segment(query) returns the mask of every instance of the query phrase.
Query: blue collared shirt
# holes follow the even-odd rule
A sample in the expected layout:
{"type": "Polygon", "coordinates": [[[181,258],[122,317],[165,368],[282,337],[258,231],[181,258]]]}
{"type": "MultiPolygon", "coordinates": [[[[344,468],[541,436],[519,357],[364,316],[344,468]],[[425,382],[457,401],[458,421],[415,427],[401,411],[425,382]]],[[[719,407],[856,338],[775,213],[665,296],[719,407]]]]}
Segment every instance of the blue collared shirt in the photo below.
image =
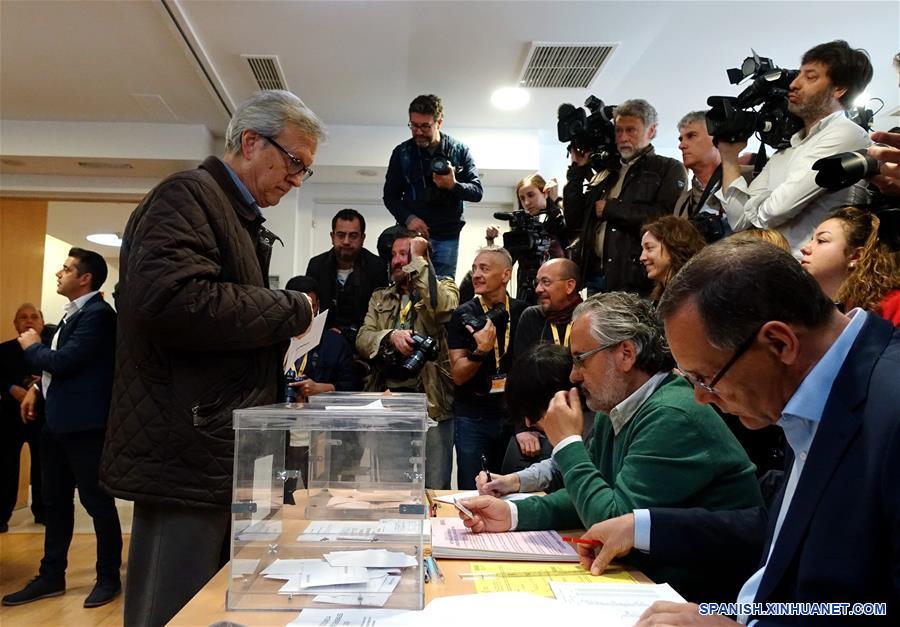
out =
{"type": "Polygon", "coordinates": [[[221,163],[225,166],[226,170],[236,185],[239,191],[246,202],[255,211],[257,215],[262,216],[261,210],[256,200],[247,187],[228,164],[223,161],[221,163]]]}
{"type": "MultiPolygon", "coordinates": [[[[794,454],[794,463],[788,478],[783,501],[775,527],[767,562],[775,545],[783,522],[792,500],[827,401],[834,382],[865,322],[867,315],[860,309],[855,309],[847,314],[850,319],[849,323],[819,361],[806,376],[787,403],[777,424],[783,429],[786,439],[794,454]]],[[[649,509],[635,510],[635,530],[634,545],[636,549],[646,552],[650,550],[650,520],[649,509]]],[[[765,570],[765,564],[747,580],[738,596],[738,603],[753,603],[765,570]]],[[[746,624],[748,616],[738,616],[739,622],[746,624]]]]}
{"type": "MultiPolygon", "coordinates": [[[[855,309],[848,314],[850,322],[822,358],[803,380],[785,407],[778,423],[784,431],[786,439],[794,455],[794,461],[787,483],[783,500],[776,523],[766,562],[770,559],[783,523],[790,506],[823,413],[831,389],[866,319],[866,314],[860,309],[855,309]]],[[[755,599],[767,565],[763,565],[743,586],[738,596],[738,603],[752,603],[755,599]]],[[[749,617],[741,614],[737,621],[746,624],[749,617]]]]}

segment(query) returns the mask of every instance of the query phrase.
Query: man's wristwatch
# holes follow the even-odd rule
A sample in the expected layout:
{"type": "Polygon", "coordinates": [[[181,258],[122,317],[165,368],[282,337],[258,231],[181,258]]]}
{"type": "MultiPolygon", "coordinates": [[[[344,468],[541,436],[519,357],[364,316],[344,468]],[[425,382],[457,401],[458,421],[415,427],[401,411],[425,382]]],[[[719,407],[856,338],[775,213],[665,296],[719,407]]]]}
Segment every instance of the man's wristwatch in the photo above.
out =
{"type": "Polygon", "coordinates": [[[470,350],[467,357],[470,361],[477,362],[483,362],[491,354],[486,351],[482,351],[476,348],[475,350],[470,350]]]}

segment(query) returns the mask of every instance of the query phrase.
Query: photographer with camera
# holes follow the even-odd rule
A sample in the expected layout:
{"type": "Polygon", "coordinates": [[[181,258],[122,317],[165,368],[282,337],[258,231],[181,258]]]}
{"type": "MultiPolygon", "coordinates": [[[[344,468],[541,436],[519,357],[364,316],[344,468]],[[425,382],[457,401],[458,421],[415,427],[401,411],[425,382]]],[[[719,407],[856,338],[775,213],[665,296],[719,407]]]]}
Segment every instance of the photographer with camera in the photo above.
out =
{"type": "Polygon", "coordinates": [[[815,182],[816,173],[810,166],[819,159],[839,152],[865,149],[871,142],[865,130],[846,117],[845,111],[871,80],[873,70],[865,51],[852,49],[845,41],[838,40],[814,46],[803,55],[799,72],[789,85],[788,111],[802,120],[803,128],[790,137],[790,146],[776,151],[750,185],[743,179],[737,155],[747,146],[747,140],[732,142],[716,137],[722,161],[722,185],[716,195],[723,203],[731,228],[736,231],[753,227],[777,229],[786,237],[796,258],[800,258],[800,249],[811,237],[816,227],[830,210],[853,200],[853,188],[828,193],[815,182]]]}
{"type": "MultiPolygon", "coordinates": [[[[516,297],[530,305],[537,304],[536,276],[541,264],[550,259],[561,258],[568,243],[565,220],[560,207],[561,203],[557,190],[557,183],[554,178],[548,183],[543,177],[536,173],[521,179],[516,186],[518,209],[514,213],[500,212],[494,214],[495,218],[509,222],[511,230],[503,235],[504,248],[512,255],[514,263],[518,263],[516,297]]],[[[493,243],[493,238],[488,238],[489,245],[493,243]]]]}
{"type": "Polygon", "coordinates": [[[363,321],[370,298],[374,291],[387,285],[386,263],[364,247],[366,235],[366,220],[358,211],[348,208],[339,210],[332,219],[331,239],[332,249],[310,259],[305,274],[316,281],[319,300],[328,311],[327,327],[341,333],[352,353],[358,330],[363,321]]]}
{"type": "Polygon", "coordinates": [[[372,391],[394,390],[426,393],[429,417],[438,423],[427,430],[425,484],[431,489],[449,489],[452,463],[453,425],[451,408],[453,391],[451,379],[445,325],[458,304],[458,288],[450,278],[435,278],[430,257],[428,241],[412,232],[405,232],[397,235],[392,245],[391,285],[373,293],[364,322],[358,333],[356,347],[362,357],[372,360],[373,370],[365,388],[372,391]]]}
{"type": "Polygon", "coordinates": [[[419,95],[409,105],[409,126],[413,137],[394,148],[390,158],[383,190],[383,201],[388,210],[400,224],[428,239],[434,252],[432,260],[436,275],[455,277],[458,255],[459,235],[463,225],[463,201],[478,202],[482,199],[483,191],[478,171],[467,147],[459,141],[440,131],[443,121],[442,99],[434,95],[419,95]]]}
{"type": "Polygon", "coordinates": [[[519,318],[526,307],[525,303],[509,296],[506,289],[512,274],[512,256],[501,247],[485,247],[478,250],[472,266],[472,279],[476,297],[460,306],[453,314],[447,328],[453,381],[456,386],[453,406],[459,489],[474,489],[476,476],[486,462],[488,468],[499,468],[513,430],[507,419],[507,412],[503,397],[506,378],[514,359],[514,342],[519,318]]]}
{"type": "Polygon", "coordinates": [[[571,162],[564,191],[564,213],[567,226],[581,231],[580,249],[577,261],[582,270],[581,283],[587,287],[589,294],[610,291],[627,291],[648,294],[652,286],[648,280],[638,259],[641,253],[640,230],[643,223],[671,212],[687,185],[685,169],[677,160],[656,155],[650,142],[656,135],[657,111],[646,100],[635,99],[624,102],[615,109],[614,125],[615,143],[621,159],[591,167],[592,150],[573,143],[570,147],[571,162]],[[585,190],[584,181],[590,181],[585,190]]]}

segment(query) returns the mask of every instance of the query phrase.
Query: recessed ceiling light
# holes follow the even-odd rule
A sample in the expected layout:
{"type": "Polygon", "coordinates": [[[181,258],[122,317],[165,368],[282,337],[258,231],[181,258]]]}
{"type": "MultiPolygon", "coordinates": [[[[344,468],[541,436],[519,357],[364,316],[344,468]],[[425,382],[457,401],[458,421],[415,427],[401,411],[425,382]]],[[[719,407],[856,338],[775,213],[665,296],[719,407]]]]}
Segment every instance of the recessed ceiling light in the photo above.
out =
{"type": "Polygon", "coordinates": [[[118,234],[114,233],[96,233],[87,235],[86,238],[90,242],[106,246],[117,247],[121,247],[122,241],[118,234]]]}
{"type": "Polygon", "coordinates": [[[503,110],[517,110],[522,108],[528,103],[530,96],[527,90],[517,87],[503,87],[494,91],[491,97],[491,101],[494,106],[503,110]]]}

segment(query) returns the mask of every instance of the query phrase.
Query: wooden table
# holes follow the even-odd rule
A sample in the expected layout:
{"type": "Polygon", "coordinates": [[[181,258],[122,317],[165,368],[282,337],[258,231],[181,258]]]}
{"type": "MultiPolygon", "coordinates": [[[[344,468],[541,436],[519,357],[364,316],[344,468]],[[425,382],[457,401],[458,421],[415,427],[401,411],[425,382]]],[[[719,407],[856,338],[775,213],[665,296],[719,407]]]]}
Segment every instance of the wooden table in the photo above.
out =
{"type": "MultiPolygon", "coordinates": [[[[169,624],[176,627],[193,626],[207,626],[218,621],[230,621],[238,624],[260,626],[277,626],[282,627],[294,619],[298,613],[291,611],[226,611],[225,606],[226,594],[229,582],[230,569],[227,565],[218,572],[173,619],[169,624]]],[[[476,593],[474,581],[461,578],[458,574],[469,572],[471,560],[439,559],[438,564],[444,576],[444,582],[433,582],[425,585],[425,604],[438,597],[476,593]]],[[[451,505],[437,502],[437,516],[457,516],[457,509],[451,505]]],[[[629,573],[639,582],[652,583],[649,579],[639,571],[628,569],[629,573]]],[[[429,491],[430,495],[451,494],[457,491],[429,491]]]]}

